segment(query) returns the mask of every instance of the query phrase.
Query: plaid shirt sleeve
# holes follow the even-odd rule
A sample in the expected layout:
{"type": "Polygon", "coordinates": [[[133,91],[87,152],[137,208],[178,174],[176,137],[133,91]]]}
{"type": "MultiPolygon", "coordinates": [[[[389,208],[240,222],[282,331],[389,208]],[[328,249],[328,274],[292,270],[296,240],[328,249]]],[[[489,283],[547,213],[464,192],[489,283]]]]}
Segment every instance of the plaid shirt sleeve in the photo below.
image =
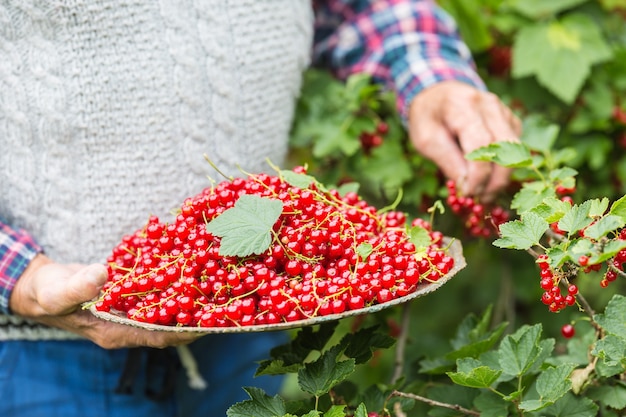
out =
{"type": "Polygon", "coordinates": [[[16,230],[11,228],[0,219],[0,312],[9,314],[9,298],[17,280],[21,275],[33,258],[42,251],[40,246],[23,230],[16,230]]]}
{"type": "Polygon", "coordinates": [[[426,87],[445,80],[459,80],[484,90],[485,85],[476,72],[474,62],[468,47],[460,38],[455,20],[432,0],[315,0],[314,4],[315,16],[315,42],[313,52],[314,65],[329,67],[339,78],[344,79],[355,73],[368,73],[377,82],[396,93],[398,110],[405,120],[408,106],[414,96],[426,87]]]}

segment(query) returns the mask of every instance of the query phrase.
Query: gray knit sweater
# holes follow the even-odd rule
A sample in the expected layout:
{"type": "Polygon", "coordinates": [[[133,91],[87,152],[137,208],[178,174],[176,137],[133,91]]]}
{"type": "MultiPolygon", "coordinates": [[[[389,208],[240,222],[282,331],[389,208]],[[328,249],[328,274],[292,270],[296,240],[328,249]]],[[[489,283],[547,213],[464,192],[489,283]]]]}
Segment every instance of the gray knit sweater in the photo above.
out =
{"type": "MultiPolygon", "coordinates": [[[[78,0],[0,0],[0,215],[13,226],[28,230],[51,258],[58,262],[103,262],[122,236],[143,225],[151,213],[167,220],[170,210],[211,183],[206,176],[222,180],[204,159],[205,153],[224,171],[237,175],[237,164],[252,173],[267,169],[266,158],[280,164],[286,151],[288,131],[303,69],[307,66],[313,25],[309,0],[162,0],[158,1],[78,0]]],[[[17,317],[0,316],[0,339],[69,337],[68,333],[26,326],[17,317]]]]}

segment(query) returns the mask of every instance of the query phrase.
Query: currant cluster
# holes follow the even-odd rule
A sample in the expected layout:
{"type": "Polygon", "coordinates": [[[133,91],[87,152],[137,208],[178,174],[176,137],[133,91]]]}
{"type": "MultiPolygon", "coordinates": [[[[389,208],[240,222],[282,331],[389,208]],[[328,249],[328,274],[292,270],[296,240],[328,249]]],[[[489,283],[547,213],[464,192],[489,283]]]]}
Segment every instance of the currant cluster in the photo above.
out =
{"type": "Polygon", "coordinates": [[[373,148],[375,148],[379,146],[383,143],[384,137],[388,132],[389,128],[388,124],[383,121],[379,121],[376,125],[374,131],[364,131],[360,133],[359,138],[362,148],[366,154],[369,154],[373,148]]]}
{"type": "Polygon", "coordinates": [[[540,286],[544,291],[540,300],[548,307],[550,312],[558,312],[568,306],[572,306],[576,304],[576,299],[575,297],[578,292],[578,287],[574,284],[569,284],[565,290],[562,290],[560,284],[564,275],[558,271],[553,271],[549,264],[547,255],[540,255],[536,261],[540,269],[540,278],[541,276],[540,286]]]}
{"type": "MultiPolygon", "coordinates": [[[[268,325],[357,310],[410,294],[424,283],[437,281],[454,267],[454,259],[446,251],[441,232],[434,231],[426,221],[419,219],[409,223],[427,230],[431,243],[419,251],[407,235],[408,221],[404,213],[396,211],[379,212],[353,192],[341,196],[337,191],[324,189],[317,181],[303,188],[289,184],[283,176],[261,173],[218,183],[185,200],[174,220],[168,224],[152,215],[144,227],[123,238],[108,258],[109,278],[96,305],[96,310],[124,312],[129,319],[147,323],[176,326],[214,327],[268,325]],[[208,232],[206,225],[232,207],[244,193],[282,201],[282,212],[272,228],[270,246],[259,255],[225,256],[220,254],[221,238],[208,232]]],[[[293,169],[298,174],[306,174],[304,167],[293,169]]]]}
{"type": "Polygon", "coordinates": [[[454,181],[448,180],[446,183],[448,194],[446,201],[452,212],[457,216],[463,220],[465,228],[470,235],[474,237],[490,238],[497,235],[499,226],[509,220],[510,215],[505,209],[498,205],[487,206],[478,202],[472,197],[466,196],[462,196],[459,192],[454,181]]]}
{"type": "MultiPolygon", "coordinates": [[[[601,287],[606,288],[609,284],[617,279],[620,275],[624,275],[624,265],[626,262],[626,249],[621,249],[615,256],[605,261],[592,263],[592,257],[586,254],[580,255],[576,261],[572,263],[575,270],[574,274],[564,267],[557,270],[552,269],[549,264],[547,255],[543,254],[537,258],[537,263],[540,268],[540,285],[544,292],[541,298],[542,302],[547,305],[551,312],[557,312],[568,306],[576,305],[576,296],[578,293],[578,286],[569,282],[563,278],[568,275],[576,276],[579,272],[588,273],[601,271],[605,266],[606,268],[599,283],[601,287]],[[561,283],[566,283],[566,285],[561,285],[561,283]]],[[[614,239],[626,240],[626,229],[622,229],[614,239]]],[[[560,234],[565,234],[554,224],[551,225],[554,232],[560,234]]],[[[584,238],[584,229],[580,234],[584,238]]]]}

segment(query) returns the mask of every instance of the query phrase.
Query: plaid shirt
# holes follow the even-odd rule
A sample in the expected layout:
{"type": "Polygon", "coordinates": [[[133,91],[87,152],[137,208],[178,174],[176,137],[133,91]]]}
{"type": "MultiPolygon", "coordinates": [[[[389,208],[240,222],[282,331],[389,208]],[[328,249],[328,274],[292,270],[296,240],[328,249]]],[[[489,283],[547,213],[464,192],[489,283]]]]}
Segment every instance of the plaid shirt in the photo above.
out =
{"type": "Polygon", "coordinates": [[[30,262],[41,249],[25,231],[12,229],[0,219],[0,312],[9,313],[9,297],[17,279],[23,272],[30,262]]]}
{"type": "Polygon", "coordinates": [[[484,84],[475,71],[475,66],[468,47],[461,40],[454,20],[432,0],[315,0],[315,29],[314,64],[331,68],[337,77],[344,79],[355,73],[368,73],[378,82],[397,94],[397,109],[405,121],[409,104],[414,96],[426,87],[445,80],[459,80],[484,90],[484,84]]]}
{"type": "MultiPolygon", "coordinates": [[[[407,107],[413,97],[424,88],[444,80],[461,80],[484,90],[484,85],[476,73],[471,55],[466,45],[460,40],[455,23],[433,0],[314,0],[315,16],[315,38],[313,56],[315,65],[329,67],[337,77],[344,79],[355,73],[369,73],[376,82],[397,93],[397,106],[402,116],[406,118],[407,107]]],[[[9,313],[9,297],[17,279],[35,256],[42,250],[24,230],[14,230],[0,219],[0,312],[9,313]]]]}

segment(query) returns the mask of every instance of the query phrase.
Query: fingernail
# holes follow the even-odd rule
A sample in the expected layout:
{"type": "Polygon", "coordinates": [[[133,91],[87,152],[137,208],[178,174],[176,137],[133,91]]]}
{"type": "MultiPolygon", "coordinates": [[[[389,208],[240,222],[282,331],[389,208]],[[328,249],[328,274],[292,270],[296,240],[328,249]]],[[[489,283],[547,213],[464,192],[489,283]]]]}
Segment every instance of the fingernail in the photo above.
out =
{"type": "Polygon", "coordinates": [[[106,270],[104,266],[99,264],[95,264],[88,266],[85,272],[87,280],[99,289],[103,287],[107,279],[107,274],[106,270]]]}

